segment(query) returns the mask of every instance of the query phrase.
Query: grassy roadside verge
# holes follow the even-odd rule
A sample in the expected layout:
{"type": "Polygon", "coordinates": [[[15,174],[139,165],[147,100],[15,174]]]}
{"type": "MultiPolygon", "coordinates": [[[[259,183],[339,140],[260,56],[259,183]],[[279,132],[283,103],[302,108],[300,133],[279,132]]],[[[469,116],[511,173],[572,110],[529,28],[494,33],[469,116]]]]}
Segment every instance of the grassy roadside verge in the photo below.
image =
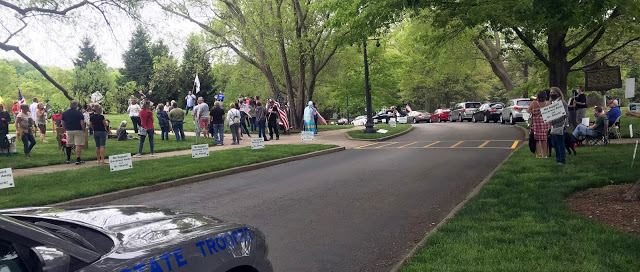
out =
{"type": "Polygon", "coordinates": [[[400,133],[405,131],[413,127],[409,124],[397,124],[397,127],[393,128],[386,124],[377,124],[373,127],[377,130],[382,129],[388,130],[388,132],[383,134],[384,133],[363,133],[364,127],[362,127],[362,130],[353,130],[347,132],[349,136],[355,139],[378,139],[386,137],[400,133]]]}
{"type": "Polygon", "coordinates": [[[349,129],[355,127],[352,125],[318,125],[318,130],[334,130],[349,129]]]}
{"type": "MultiPolygon", "coordinates": [[[[23,143],[17,140],[16,145],[18,154],[10,156],[0,155],[0,164],[1,168],[5,168],[22,169],[49,165],[64,164],[67,156],[63,154],[57,144],[55,135],[50,130],[46,135],[47,143],[40,142],[39,136],[35,136],[37,142],[32,151],[30,159],[23,155],[23,143]]],[[[176,142],[175,135],[169,134],[169,141],[161,141],[161,136],[156,134],[154,137],[154,152],[158,153],[190,149],[195,143],[195,137],[185,136],[185,142],[176,142]]],[[[109,155],[128,153],[137,153],[139,144],[139,140],[118,141],[114,139],[107,140],[105,149],[107,160],[109,155]]],[[[95,149],[95,143],[93,136],[89,136],[88,145],[88,149],[82,151],[82,159],[88,161],[96,159],[95,149]]],[[[202,137],[198,140],[198,144],[202,144],[207,143],[211,146],[215,145],[214,140],[209,138],[205,141],[202,137]]],[[[143,154],[149,154],[149,143],[146,139],[143,149],[143,154]]],[[[75,155],[72,155],[72,159],[75,160],[75,155]]]]}
{"type": "Polygon", "coordinates": [[[91,167],[87,168],[57,172],[53,174],[31,175],[14,178],[16,187],[2,190],[0,200],[0,208],[44,205],[136,187],[158,183],[195,175],[282,158],[323,150],[335,147],[334,145],[269,145],[259,150],[252,150],[248,147],[210,152],[210,157],[196,159],[192,159],[190,155],[179,156],[133,162],[133,170],[125,170],[111,173],[108,166],[91,167]]]}
{"type": "Polygon", "coordinates": [[[635,182],[640,174],[640,166],[630,170],[630,161],[633,154],[633,145],[611,145],[604,147],[578,148],[578,155],[569,157],[567,166],[557,166],[554,159],[536,159],[527,148],[520,148],[495,174],[485,185],[477,196],[470,200],[455,216],[429,237],[425,243],[400,270],[405,271],[640,271],[640,238],[605,226],[597,222],[585,219],[569,210],[565,202],[565,197],[576,191],[594,187],[635,182]]]}

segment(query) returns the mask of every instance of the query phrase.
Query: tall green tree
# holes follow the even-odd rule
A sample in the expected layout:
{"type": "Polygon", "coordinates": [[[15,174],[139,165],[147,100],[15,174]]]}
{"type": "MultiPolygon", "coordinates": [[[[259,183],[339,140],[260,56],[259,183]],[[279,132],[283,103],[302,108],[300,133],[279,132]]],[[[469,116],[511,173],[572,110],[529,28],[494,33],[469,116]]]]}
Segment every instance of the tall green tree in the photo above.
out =
{"type": "Polygon", "coordinates": [[[87,36],[85,36],[82,41],[82,45],[79,47],[79,51],[78,56],[73,62],[75,67],[85,67],[89,61],[90,62],[100,61],[101,57],[96,53],[95,46],[87,36]]]}
{"type": "MultiPolygon", "coordinates": [[[[190,35],[183,55],[182,63],[180,67],[180,89],[178,93],[178,97],[185,97],[188,92],[193,90],[195,77],[197,73],[200,83],[200,92],[195,95],[212,99],[217,90],[216,81],[213,76],[210,56],[205,46],[203,37],[196,35],[190,35]]],[[[177,99],[181,103],[187,103],[182,99],[177,99]]]]}
{"type": "Polygon", "coordinates": [[[81,65],[74,68],[75,77],[72,90],[73,88],[74,95],[79,102],[83,102],[90,103],[91,94],[97,91],[104,96],[108,91],[114,88],[114,83],[109,75],[110,73],[106,64],[101,61],[88,61],[83,68],[81,65]]]}
{"type": "Polygon", "coordinates": [[[138,26],[130,41],[128,50],[123,54],[123,58],[125,66],[120,73],[122,73],[124,82],[135,81],[137,86],[146,90],[148,90],[150,80],[153,74],[153,60],[150,48],[150,36],[142,26],[138,26]]]}
{"type": "Polygon", "coordinates": [[[179,95],[180,97],[179,89],[181,85],[180,68],[176,59],[171,56],[158,56],[154,58],[154,73],[150,83],[150,87],[154,95],[156,103],[162,103],[174,100],[179,101],[179,95]]]}

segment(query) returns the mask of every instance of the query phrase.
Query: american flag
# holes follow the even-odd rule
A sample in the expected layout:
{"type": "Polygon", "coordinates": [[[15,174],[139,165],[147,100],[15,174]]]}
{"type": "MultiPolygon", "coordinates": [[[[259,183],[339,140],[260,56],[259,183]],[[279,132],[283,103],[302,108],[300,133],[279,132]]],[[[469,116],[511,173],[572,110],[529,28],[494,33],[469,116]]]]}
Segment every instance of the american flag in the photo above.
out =
{"type": "Polygon", "coordinates": [[[407,112],[411,112],[412,111],[411,107],[407,104],[406,103],[406,108],[407,112]]]}
{"type": "Polygon", "coordinates": [[[280,119],[280,120],[283,124],[285,131],[288,131],[290,128],[286,112],[281,108],[280,103],[276,102],[275,101],[275,106],[277,107],[280,119]]]}
{"type": "Polygon", "coordinates": [[[20,90],[18,89],[19,90],[18,105],[19,107],[22,104],[26,103],[25,102],[23,95],[22,95],[20,90]]]}

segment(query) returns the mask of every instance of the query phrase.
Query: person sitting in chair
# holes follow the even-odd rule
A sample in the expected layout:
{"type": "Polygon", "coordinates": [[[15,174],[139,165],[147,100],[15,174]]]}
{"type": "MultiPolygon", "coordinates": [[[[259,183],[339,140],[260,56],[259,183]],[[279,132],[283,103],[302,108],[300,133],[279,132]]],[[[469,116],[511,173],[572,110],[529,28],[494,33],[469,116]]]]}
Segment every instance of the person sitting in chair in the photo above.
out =
{"type": "Polygon", "coordinates": [[[604,113],[603,109],[600,107],[595,107],[595,114],[597,118],[594,124],[587,126],[580,124],[577,126],[573,133],[574,137],[580,141],[584,140],[586,136],[587,137],[597,137],[602,134],[607,125],[607,117],[604,113]]]}
{"type": "Polygon", "coordinates": [[[621,115],[621,111],[618,104],[618,101],[614,99],[614,100],[609,101],[608,106],[609,104],[610,109],[607,113],[609,123],[609,127],[613,126],[616,121],[621,115]]]}

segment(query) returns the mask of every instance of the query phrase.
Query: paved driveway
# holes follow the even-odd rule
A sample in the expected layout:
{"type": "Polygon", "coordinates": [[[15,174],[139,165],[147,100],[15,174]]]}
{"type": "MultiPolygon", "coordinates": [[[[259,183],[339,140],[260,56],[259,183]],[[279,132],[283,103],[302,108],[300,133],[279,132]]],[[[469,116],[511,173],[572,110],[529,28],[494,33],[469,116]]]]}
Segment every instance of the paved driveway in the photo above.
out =
{"type": "Polygon", "coordinates": [[[266,234],[270,248],[270,258],[276,271],[387,271],[400,260],[480,182],[521,143],[522,133],[515,127],[497,124],[476,124],[466,123],[451,123],[417,124],[414,131],[385,143],[363,144],[358,148],[328,155],[304,160],[119,200],[112,204],[143,204],[201,213],[232,221],[242,222],[258,227],[266,234]]]}

